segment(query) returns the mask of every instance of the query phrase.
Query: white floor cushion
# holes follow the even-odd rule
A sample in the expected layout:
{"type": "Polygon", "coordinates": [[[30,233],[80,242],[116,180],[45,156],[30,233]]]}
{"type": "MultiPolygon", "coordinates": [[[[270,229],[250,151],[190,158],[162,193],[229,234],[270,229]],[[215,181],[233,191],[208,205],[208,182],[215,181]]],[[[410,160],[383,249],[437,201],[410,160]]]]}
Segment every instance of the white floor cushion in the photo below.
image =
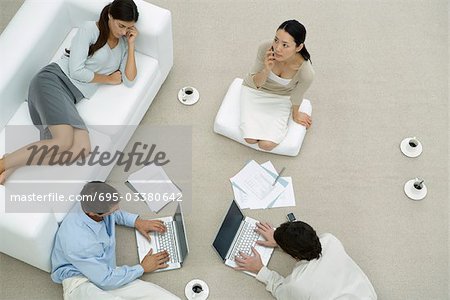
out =
{"type": "MultiPolygon", "coordinates": [[[[261,149],[255,144],[250,144],[246,143],[241,134],[240,127],[240,93],[243,80],[237,77],[230,86],[217,114],[214,125],[214,131],[231,139],[257,150],[281,155],[294,156],[298,155],[306,133],[306,128],[303,126],[295,122],[290,117],[287,135],[281,143],[271,151],[266,151],[261,149]]],[[[312,107],[310,101],[304,98],[299,108],[301,111],[311,116],[312,112],[312,107]]]]}

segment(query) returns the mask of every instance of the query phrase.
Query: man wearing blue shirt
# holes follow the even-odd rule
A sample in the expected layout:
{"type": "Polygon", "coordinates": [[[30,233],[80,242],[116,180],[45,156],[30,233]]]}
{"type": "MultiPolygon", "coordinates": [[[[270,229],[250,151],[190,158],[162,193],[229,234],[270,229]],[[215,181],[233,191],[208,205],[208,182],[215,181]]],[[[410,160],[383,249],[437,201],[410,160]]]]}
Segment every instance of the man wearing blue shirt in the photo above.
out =
{"type": "Polygon", "coordinates": [[[51,258],[52,264],[51,278],[54,282],[63,284],[64,299],[180,299],[167,291],[154,284],[137,279],[144,273],[167,267],[166,263],[169,259],[168,253],[164,251],[154,254],[150,251],[140,264],[133,266],[116,266],[115,243],[115,224],[134,227],[146,237],[150,231],[164,232],[166,228],[161,221],[139,219],[138,215],[119,210],[119,203],[120,197],[116,189],[106,183],[98,182],[91,182],[86,184],[80,194],[82,199],[66,216],[57,233],[51,258]]]}

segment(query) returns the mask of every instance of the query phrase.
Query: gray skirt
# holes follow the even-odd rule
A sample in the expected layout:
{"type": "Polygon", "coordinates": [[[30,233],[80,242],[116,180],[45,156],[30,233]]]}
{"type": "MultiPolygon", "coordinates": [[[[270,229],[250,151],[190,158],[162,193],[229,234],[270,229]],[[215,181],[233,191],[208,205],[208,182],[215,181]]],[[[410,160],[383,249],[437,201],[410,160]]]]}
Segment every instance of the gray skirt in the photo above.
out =
{"type": "Polygon", "coordinates": [[[30,84],[28,96],[28,107],[33,124],[40,130],[40,140],[53,138],[50,131],[47,126],[65,124],[70,125],[75,128],[87,130],[87,127],[77,111],[75,104],[84,98],[83,94],[78,90],[56,63],[52,63],[43,68],[35,75],[30,84]]]}

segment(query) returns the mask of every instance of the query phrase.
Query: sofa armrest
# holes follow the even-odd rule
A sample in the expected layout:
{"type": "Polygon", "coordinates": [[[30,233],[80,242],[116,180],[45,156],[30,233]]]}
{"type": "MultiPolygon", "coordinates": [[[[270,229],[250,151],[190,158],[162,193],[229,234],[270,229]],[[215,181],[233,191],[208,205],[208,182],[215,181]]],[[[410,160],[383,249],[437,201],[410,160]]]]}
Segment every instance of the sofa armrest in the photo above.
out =
{"type": "MultiPolygon", "coordinates": [[[[173,50],[172,27],[172,20],[170,11],[147,2],[143,0],[134,0],[138,8],[139,14],[139,18],[136,26],[139,31],[139,35],[136,41],[136,50],[141,53],[154,58],[159,61],[163,81],[167,76],[173,64],[173,50]]],[[[68,2],[69,6],[68,10],[72,27],[79,27],[85,20],[97,20],[103,7],[113,0],[99,0],[95,1],[89,0],[58,0],[68,2]]]]}
{"type": "Polygon", "coordinates": [[[0,73],[0,129],[4,127],[21,104],[26,100],[29,84],[32,78],[40,68],[49,62],[58,46],[70,29],[70,24],[68,20],[63,0],[56,1],[28,0],[24,3],[15,15],[0,36],[0,52],[2,56],[2,69],[0,73]]]}
{"type": "Polygon", "coordinates": [[[139,31],[139,35],[136,42],[136,50],[144,54],[152,57],[158,60],[162,75],[162,81],[164,81],[173,65],[173,47],[172,24],[172,17],[170,11],[159,7],[141,0],[135,0],[140,14],[139,19],[136,25],[139,31]]]}

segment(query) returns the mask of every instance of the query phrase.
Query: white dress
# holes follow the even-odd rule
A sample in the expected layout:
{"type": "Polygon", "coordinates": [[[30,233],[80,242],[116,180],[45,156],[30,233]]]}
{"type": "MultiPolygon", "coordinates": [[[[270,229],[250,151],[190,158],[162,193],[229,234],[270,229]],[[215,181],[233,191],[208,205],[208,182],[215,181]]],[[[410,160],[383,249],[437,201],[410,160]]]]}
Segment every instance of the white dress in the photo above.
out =
{"type": "MultiPolygon", "coordinates": [[[[284,138],[287,132],[287,127],[291,111],[292,103],[289,96],[277,95],[254,89],[243,85],[241,91],[241,122],[240,127],[243,137],[260,140],[267,140],[279,144],[284,138]]],[[[286,85],[290,83],[291,79],[281,78],[270,71],[269,78],[282,85],[286,85]]]]}

